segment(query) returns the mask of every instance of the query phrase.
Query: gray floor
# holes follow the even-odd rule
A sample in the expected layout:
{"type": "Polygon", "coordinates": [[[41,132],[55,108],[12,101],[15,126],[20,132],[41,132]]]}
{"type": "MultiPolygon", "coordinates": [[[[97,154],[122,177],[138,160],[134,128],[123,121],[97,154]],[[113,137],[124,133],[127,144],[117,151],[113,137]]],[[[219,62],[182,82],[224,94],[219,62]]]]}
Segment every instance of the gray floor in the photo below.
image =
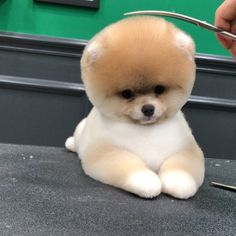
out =
{"type": "Polygon", "coordinates": [[[213,180],[229,184],[236,184],[236,161],[207,159],[206,164],[206,175],[205,184],[194,198],[186,201],[181,201],[164,195],[152,200],[143,200],[131,194],[97,182],[84,175],[77,156],[61,148],[57,148],[30,146],[23,146],[0,144],[0,235],[58,235],[133,235],[205,235],[219,235],[223,236],[236,235],[236,193],[212,187],[209,183],[213,180]]]}

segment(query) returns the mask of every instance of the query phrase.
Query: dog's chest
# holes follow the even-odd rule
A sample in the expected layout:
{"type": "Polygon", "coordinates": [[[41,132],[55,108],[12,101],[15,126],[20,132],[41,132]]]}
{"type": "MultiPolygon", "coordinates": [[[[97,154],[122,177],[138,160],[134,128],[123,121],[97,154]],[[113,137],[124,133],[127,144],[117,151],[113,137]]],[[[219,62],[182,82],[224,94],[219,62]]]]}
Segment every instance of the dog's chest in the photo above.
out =
{"type": "Polygon", "coordinates": [[[130,151],[138,156],[151,168],[157,170],[162,163],[166,158],[180,150],[185,146],[190,136],[190,132],[187,124],[182,116],[171,120],[158,125],[153,125],[143,126],[118,123],[110,124],[106,124],[109,126],[104,133],[104,138],[107,139],[114,144],[130,151]]]}

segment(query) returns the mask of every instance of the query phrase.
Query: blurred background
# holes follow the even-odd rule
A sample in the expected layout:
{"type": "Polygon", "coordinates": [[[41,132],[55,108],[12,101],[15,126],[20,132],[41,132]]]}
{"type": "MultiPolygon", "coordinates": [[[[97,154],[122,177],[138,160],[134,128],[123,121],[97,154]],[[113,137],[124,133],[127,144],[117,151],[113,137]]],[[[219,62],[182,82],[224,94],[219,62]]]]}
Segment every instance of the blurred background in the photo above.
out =
{"type": "MultiPolygon", "coordinates": [[[[80,77],[80,61],[82,52],[88,40],[106,26],[124,17],[123,14],[130,11],[143,10],[161,10],[174,12],[187,15],[214,24],[214,16],[217,8],[224,0],[174,0],[147,0],[52,0],[0,0],[0,106],[1,110],[0,123],[0,142],[33,145],[56,146],[63,147],[66,138],[72,134],[77,123],[88,114],[91,108],[80,77]]],[[[180,28],[192,36],[196,43],[196,49],[197,77],[192,94],[183,110],[197,140],[204,152],[206,157],[232,159],[236,159],[236,66],[235,62],[224,48],[219,44],[214,33],[185,22],[168,18],[180,28]]]]}
{"type": "MultiPolygon", "coordinates": [[[[118,0],[100,0],[100,5],[98,10],[89,8],[68,6],[55,4],[48,4],[30,0],[0,0],[0,31],[25,33],[29,34],[78,39],[83,39],[87,40],[107,25],[122,18],[125,12],[139,10],[161,10],[170,11],[187,15],[206,21],[210,23],[214,23],[214,19],[215,11],[219,5],[224,1],[220,0],[197,0],[199,1],[191,0],[143,0],[118,0]]],[[[188,33],[195,39],[197,47],[197,52],[202,53],[222,55],[228,55],[227,51],[223,49],[216,39],[214,33],[212,33],[185,22],[168,18],[168,20],[173,22],[188,33]]]]}

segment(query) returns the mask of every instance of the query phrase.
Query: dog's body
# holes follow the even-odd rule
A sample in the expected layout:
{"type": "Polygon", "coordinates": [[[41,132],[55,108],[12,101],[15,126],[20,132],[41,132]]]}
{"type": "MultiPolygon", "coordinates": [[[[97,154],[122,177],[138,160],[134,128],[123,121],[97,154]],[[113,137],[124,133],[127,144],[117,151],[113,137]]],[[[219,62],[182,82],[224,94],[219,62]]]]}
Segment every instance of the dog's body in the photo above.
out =
{"type": "Polygon", "coordinates": [[[154,171],[158,171],[164,160],[172,154],[181,151],[186,146],[188,146],[191,140],[193,143],[193,138],[189,130],[189,128],[181,112],[179,112],[176,116],[162,122],[158,126],[157,124],[145,126],[137,125],[132,123],[120,122],[115,121],[101,115],[96,108],[93,108],[88,117],[81,124],[83,127],[81,131],[75,132],[74,137],[77,141],[73,149],[80,154],[79,156],[82,160],[86,158],[86,151],[90,146],[103,140],[104,143],[108,143],[112,142],[113,145],[120,147],[133,153],[139,157],[148,167],[154,171]]]}
{"type": "Polygon", "coordinates": [[[149,17],[138,17],[136,18],[123,20],[105,29],[92,40],[86,48],[81,62],[82,76],[89,97],[94,106],[88,117],[78,125],[73,136],[67,139],[66,147],[70,150],[78,153],[85,173],[97,180],[127,190],[140,196],[149,198],[157,196],[161,191],[179,198],[188,198],[194,195],[203,181],[204,175],[204,164],[203,155],[194,138],[183,115],[180,110],[190,94],[195,79],[194,45],[190,37],[174,27],[173,25],[162,20],[149,17]],[[125,45],[125,52],[118,51],[125,45]]]}

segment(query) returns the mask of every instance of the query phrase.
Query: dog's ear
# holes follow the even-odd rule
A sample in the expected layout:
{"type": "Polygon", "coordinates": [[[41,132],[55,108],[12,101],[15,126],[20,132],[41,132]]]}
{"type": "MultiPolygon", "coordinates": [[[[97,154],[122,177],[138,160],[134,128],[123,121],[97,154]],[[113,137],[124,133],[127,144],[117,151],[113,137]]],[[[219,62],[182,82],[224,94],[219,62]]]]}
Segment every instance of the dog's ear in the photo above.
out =
{"type": "Polygon", "coordinates": [[[175,31],[175,38],[177,42],[177,46],[182,49],[185,54],[190,58],[188,59],[194,60],[195,54],[195,46],[194,42],[191,37],[186,34],[185,33],[181,31],[177,31],[176,33],[175,31]]]}
{"type": "Polygon", "coordinates": [[[100,57],[102,53],[102,49],[101,45],[97,42],[92,42],[88,44],[86,48],[83,56],[85,57],[86,63],[87,65],[91,65],[95,63],[100,57]]]}

